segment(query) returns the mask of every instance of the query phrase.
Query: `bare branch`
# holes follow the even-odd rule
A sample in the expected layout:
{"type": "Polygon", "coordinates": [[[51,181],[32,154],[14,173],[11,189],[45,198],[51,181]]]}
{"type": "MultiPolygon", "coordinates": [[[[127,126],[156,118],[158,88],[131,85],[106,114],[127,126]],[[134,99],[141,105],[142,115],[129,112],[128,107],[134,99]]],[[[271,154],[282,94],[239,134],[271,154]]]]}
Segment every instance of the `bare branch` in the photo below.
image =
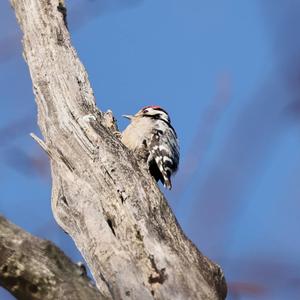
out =
{"type": "Polygon", "coordinates": [[[90,281],[81,267],[75,264],[60,250],[55,245],[48,241],[40,239],[31,235],[8,221],[2,216],[0,216],[0,285],[6,289],[18,299],[45,300],[59,299],[72,300],[76,299],[89,300],[94,300],[105,299],[90,281]]]}
{"type": "Polygon", "coordinates": [[[183,233],[165,199],[143,162],[138,162],[134,156],[114,135],[115,128],[111,114],[105,115],[96,108],[94,96],[86,72],[70,42],[70,37],[65,22],[65,9],[62,14],[63,1],[53,0],[11,0],[23,32],[24,56],[29,66],[38,108],[38,120],[46,144],[51,153],[52,183],[52,208],[56,220],[63,229],[70,234],[89,265],[98,287],[103,294],[112,299],[224,299],[226,295],[226,283],[221,269],[200,253],[197,249],[183,233]]]}

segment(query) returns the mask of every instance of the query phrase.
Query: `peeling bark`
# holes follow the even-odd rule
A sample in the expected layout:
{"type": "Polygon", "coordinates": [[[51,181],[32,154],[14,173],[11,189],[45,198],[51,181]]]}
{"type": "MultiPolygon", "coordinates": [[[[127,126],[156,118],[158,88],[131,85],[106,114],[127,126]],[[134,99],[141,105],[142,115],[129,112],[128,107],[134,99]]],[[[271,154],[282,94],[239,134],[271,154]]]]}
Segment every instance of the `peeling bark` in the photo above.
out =
{"type": "Polygon", "coordinates": [[[83,268],[75,264],[60,250],[55,245],[49,241],[37,238],[31,235],[15,225],[7,221],[4,217],[0,216],[0,285],[6,289],[18,299],[25,300],[55,300],[59,299],[70,300],[93,300],[106,299],[96,288],[90,281],[83,268]]]}
{"type": "Polygon", "coordinates": [[[226,283],[221,269],[202,254],[183,233],[164,197],[142,161],[138,160],[114,135],[116,129],[111,113],[103,114],[96,106],[94,96],[85,70],[71,44],[69,33],[66,24],[66,13],[63,2],[58,0],[11,0],[24,35],[23,39],[24,55],[29,67],[38,109],[38,122],[45,141],[38,141],[51,158],[52,181],[52,209],[57,222],[74,240],[90,268],[99,289],[104,295],[113,299],[224,299],[226,295],[226,283]]]}

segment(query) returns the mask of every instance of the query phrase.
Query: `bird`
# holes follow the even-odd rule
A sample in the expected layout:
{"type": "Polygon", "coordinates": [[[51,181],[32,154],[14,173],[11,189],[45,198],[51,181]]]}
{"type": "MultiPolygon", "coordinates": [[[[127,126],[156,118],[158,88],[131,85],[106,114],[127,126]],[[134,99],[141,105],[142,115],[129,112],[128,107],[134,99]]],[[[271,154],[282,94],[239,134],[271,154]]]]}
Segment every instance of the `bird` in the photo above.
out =
{"type": "Polygon", "coordinates": [[[176,132],[171,124],[171,121],[168,113],[162,107],[155,105],[143,107],[134,115],[122,115],[131,121],[130,123],[121,134],[121,141],[125,146],[134,152],[142,153],[148,164],[150,173],[154,177],[156,181],[161,181],[165,188],[171,190],[172,186],[171,177],[178,170],[180,154],[179,151],[179,144],[176,132]]]}

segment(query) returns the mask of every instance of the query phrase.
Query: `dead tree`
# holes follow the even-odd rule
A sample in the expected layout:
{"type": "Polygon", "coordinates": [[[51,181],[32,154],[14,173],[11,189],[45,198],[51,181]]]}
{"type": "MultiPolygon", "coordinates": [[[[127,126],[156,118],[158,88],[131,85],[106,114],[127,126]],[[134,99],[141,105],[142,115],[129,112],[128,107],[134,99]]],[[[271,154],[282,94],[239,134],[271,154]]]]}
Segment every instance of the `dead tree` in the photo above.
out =
{"type": "Polygon", "coordinates": [[[29,68],[38,110],[38,123],[45,141],[35,138],[50,157],[52,177],[52,208],[56,221],[72,238],[88,264],[100,292],[107,298],[116,299],[224,299],[226,295],[226,283],[221,269],[200,253],[190,240],[184,235],[163,195],[150,175],[144,162],[138,160],[115,136],[116,126],[111,113],[102,113],[96,106],[94,97],[86,72],[71,43],[66,20],[66,9],[62,0],[10,0],[23,33],[24,56],[29,68]]]}

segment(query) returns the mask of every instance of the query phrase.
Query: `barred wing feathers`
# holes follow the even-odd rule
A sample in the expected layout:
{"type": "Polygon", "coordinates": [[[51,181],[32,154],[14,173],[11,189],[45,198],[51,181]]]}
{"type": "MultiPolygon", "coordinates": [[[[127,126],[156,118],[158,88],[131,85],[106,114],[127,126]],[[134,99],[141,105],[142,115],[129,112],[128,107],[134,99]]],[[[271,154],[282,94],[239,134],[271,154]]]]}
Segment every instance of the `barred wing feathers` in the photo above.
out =
{"type": "Polygon", "coordinates": [[[149,160],[150,171],[152,175],[158,181],[159,179],[163,183],[166,188],[171,189],[172,187],[171,179],[171,175],[177,171],[179,162],[179,147],[176,134],[173,128],[169,126],[170,127],[163,131],[158,129],[154,129],[151,138],[149,146],[150,155],[149,160]]]}

